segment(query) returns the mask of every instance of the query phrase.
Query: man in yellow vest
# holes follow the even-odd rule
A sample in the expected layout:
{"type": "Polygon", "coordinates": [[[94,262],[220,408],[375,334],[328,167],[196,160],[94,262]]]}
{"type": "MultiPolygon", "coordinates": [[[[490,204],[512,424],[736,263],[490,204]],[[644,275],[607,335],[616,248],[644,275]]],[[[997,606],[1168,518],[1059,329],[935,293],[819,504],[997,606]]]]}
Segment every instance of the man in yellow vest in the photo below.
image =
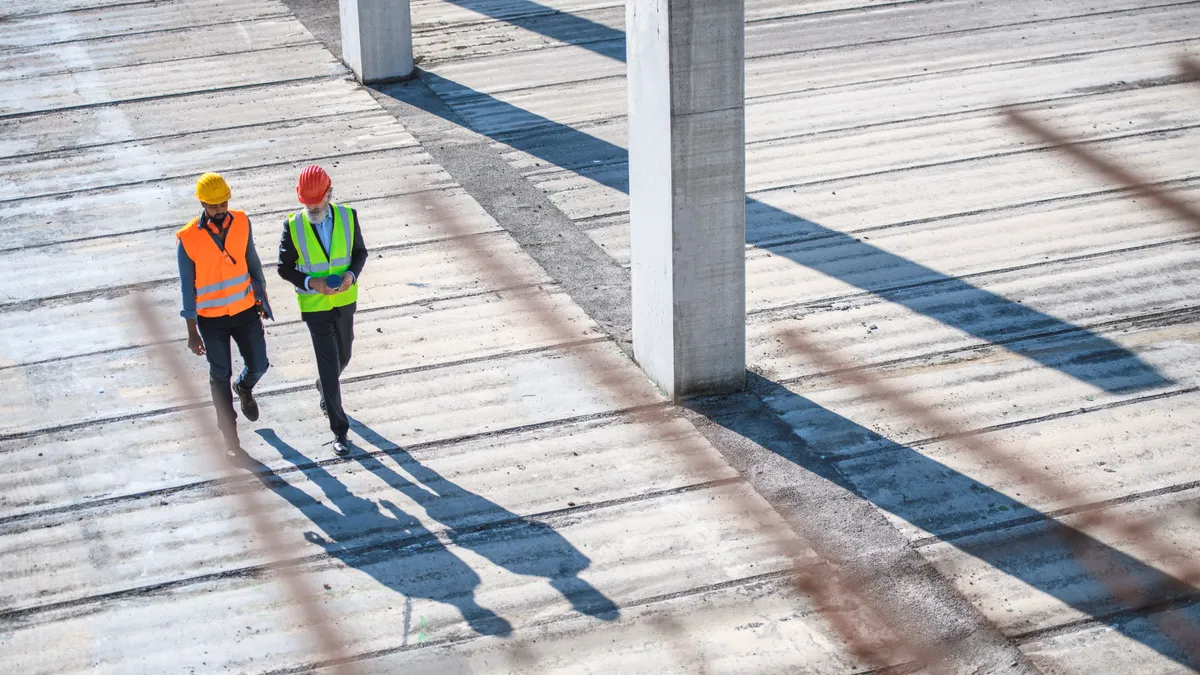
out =
{"type": "Polygon", "coordinates": [[[177,259],[181,284],[183,310],[181,314],[186,320],[189,348],[194,354],[206,356],[209,364],[210,388],[220,430],[225,440],[227,457],[236,463],[244,454],[239,442],[230,380],[232,376],[231,341],[237,344],[245,365],[234,387],[243,413],[252,422],[259,418],[259,408],[251,390],[269,368],[262,319],[271,317],[261,263],[253,242],[250,220],[244,212],[228,209],[230,190],[225,180],[217,173],[204,173],[196,183],[195,193],[203,211],[177,233],[177,259]]]}
{"type": "Polygon", "coordinates": [[[334,452],[342,457],[351,451],[348,439],[349,422],[343,408],[340,389],[340,375],[350,361],[353,341],[353,320],[358,293],[358,280],[368,254],[362,235],[357,211],[343,204],[332,203],[332,181],[321,167],[313,165],[302,170],[295,190],[303,207],[285,220],[279,254],[278,274],[296,287],[299,306],[313,343],[319,377],[317,387],[321,397],[321,408],[328,418],[334,437],[334,452]]]}

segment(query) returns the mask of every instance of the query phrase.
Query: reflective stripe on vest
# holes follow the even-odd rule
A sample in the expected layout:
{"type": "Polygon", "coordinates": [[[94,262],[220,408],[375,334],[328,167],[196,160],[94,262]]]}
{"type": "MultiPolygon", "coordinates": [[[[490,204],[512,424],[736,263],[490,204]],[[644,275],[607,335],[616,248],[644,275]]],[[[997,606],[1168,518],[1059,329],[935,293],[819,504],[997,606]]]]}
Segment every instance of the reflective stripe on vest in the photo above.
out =
{"type": "Polygon", "coordinates": [[[253,291],[251,285],[247,284],[244,289],[229,296],[198,302],[196,306],[197,311],[229,305],[252,295],[253,291]]]}
{"type": "Polygon", "coordinates": [[[244,212],[230,210],[229,214],[232,219],[226,233],[224,252],[217,244],[209,232],[199,226],[199,218],[194,219],[186,226],[177,232],[177,236],[195,267],[195,291],[197,315],[203,317],[217,317],[237,314],[253,307],[256,303],[246,261],[246,255],[249,244],[250,230],[249,220],[244,212]]]}
{"type": "Polygon", "coordinates": [[[197,288],[196,295],[205,295],[236,286],[249,281],[248,273],[239,276],[235,278],[212,284],[208,286],[197,288]]]}
{"type": "MultiPolygon", "coordinates": [[[[343,274],[350,268],[356,224],[353,213],[349,207],[341,204],[330,204],[333,216],[333,227],[328,257],[323,249],[305,209],[298,211],[287,218],[290,235],[298,254],[296,269],[310,277],[319,278],[343,274]]],[[[301,287],[297,287],[297,298],[301,313],[323,311],[357,302],[357,278],[352,286],[341,293],[326,295],[314,290],[307,290],[301,287]]]]}

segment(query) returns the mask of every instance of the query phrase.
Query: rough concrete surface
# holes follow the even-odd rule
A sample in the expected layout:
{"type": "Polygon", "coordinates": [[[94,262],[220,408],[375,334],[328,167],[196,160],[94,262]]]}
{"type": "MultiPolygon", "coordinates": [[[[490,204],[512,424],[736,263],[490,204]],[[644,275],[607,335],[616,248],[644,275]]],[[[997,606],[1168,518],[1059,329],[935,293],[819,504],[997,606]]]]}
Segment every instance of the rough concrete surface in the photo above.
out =
{"type": "MultiPolygon", "coordinates": [[[[342,66],[334,0],[9,1],[0,10],[0,233],[12,282],[0,291],[0,665],[6,673],[327,672],[231,495],[254,488],[301,575],[318,594],[361,672],[757,672],[854,673],[874,668],[851,655],[811,599],[792,593],[784,550],[799,550],[799,571],[867,584],[872,602],[907,613],[911,639],[951,646],[945,662],[953,672],[1190,673],[1188,655],[1163,635],[1163,617],[1198,623],[1195,589],[1175,580],[1200,543],[1196,511],[1196,237],[1191,229],[1003,124],[993,106],[1013,102],[1194,200],[1195,86],[1183,83],[1173,59],[1199,49],[1200,5],[1189,1],[754,0],[746,5],[748,392],[693,402],[650,424],[630,413],[633,406],[667,406],[630,360],[624,6],[611,0],[419,0],[411,6],[420,80],[366,90],[342,66]],[[195,214],[190,184],[201,170],[221,170],[253,220],[259,253],[270,264],[297,170],[312,161],[331,169],[338,197],[359,207],[371,257],[363,277],[356,351],[344,385],[355,453],[335,459],[309,382],[315,375],[308,337],[285,284],[267,268],[277,321],[267,327],[272,368],[260,387],[263,417],[240,428],[255,471],[228,476],[204,460],[209,452],[136,321],[129,299],[143,292],[184,353],[170,234],[195,214]],[[783,346],[780,331],[801,330],[849,361],[1039,467],[1078,495],[1063,501],[850,387],[783,346]],[[1124,602],[1088,575],[1058,537],[1093,512],[1146,523],[1184,557],[1165,557],[1113,529],[1085,527],[1084,548],[1149,591],[1124,602]],[[453,215],[490,256],[479,262],[410,196],[417,190],[453,215]],[[635,397],[615,401],[583,364],[642,383],[635,397]],[[529,316],[524,297],[546,302],[569,331],[552,331],[529,316]],[[488,271],[512,269],[503,289],[488,271]]],[[[203,361],[190,357],[188,377],[202,384],[203,361]]]]}
{"type": "MultiPolygon", "coordinates": [[[[991,623],[1048,672],[1124,672],[1131,660],[1104,660],[1114,653],[1140,653],[1139,672],[1188,671],[1188,658],[1153,629],[1160,614],[1187,606],[1194,592],[1121,605],[1052,540],[1041,540],[1042,557],[1030,553],[1023,528],[1085,510],[1158,499],[1182,505],[1193,499],[1197,464],[1190,446],[1195,420],[1184,397],[1193,395],[1195,235],[1179,222],[1005,125],[994,106],[1015,103],[1190,199],[1195,178],[1185,151],[1197,129],[1175,58],[1195,52],[1200,12],[1193,3],[1041,2],[747,3],[747,349],[754,378],[749,396],[693,403],[700,428],[802,536],[845,529],[845,522],[886,524],[822,541],[821,554],[855,570],[855,557],[880,545],[901,561],[923,555],[961,595],[936,584],[924,596],[938,618],[963,627],[991,623]],[[800,329],[926,403],[1003,444],[1079,492],[1069,504],[1047,498],[1011,473],[965,454],[788,352],[778,335],[800,329]]],[[[620,264],[629,268],[623,16],[620,4],[533,4],[461,2],[417,25],[425,82],[474,130],[493,139],[508,161],[620,264]]],[[[1179,562],[1123,558],[1132,545],[1089,530],[1098,551],[1151,588],[1169,581],[1179,562]]],[[[1190,556],[1196,541],[1184,526],[1195,513],[1163,506],[1159,534],[1190,556]]],[[[916,564],[892,589],[915,590],[940,574],[916,564]]]]}

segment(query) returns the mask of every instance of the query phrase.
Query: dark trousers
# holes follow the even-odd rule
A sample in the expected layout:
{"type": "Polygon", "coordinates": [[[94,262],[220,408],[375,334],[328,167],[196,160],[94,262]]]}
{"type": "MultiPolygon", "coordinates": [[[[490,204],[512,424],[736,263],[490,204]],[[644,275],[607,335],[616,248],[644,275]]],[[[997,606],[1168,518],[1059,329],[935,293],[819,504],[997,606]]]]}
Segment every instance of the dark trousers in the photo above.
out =
{"type": "Polygon", "coordinates": [[[245,389],[252,389],[269,368],[263,325],[256,307],[231,316],[219,317],[198,317],[197,327],[203,340],[210,369],[210,387],[219,427],[228,444],[237,444],[236,413],[233,406],[233,395],[230,382],[232,375],[231,341],[236,343],[244,364],[237,383],[245,389]]]}
{"type": "Polygon", "coordinates": [[[331,430],[337,437],[349,431],[349,422],[343,408],[340,390],[340,375],[351,359],[353,339],[353,318],[357,303],[325,311],[304,313],[303,318],[310,332],[317,364],[322,399],[325,403],[331,430]]]}

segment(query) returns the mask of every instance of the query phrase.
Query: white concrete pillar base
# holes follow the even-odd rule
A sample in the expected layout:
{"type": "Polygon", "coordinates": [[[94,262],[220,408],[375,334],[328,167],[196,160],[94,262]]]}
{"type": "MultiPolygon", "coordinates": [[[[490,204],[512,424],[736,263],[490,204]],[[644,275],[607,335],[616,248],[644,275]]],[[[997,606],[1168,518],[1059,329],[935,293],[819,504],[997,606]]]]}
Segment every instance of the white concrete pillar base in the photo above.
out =
{"type": "Polygon", "coordinates": [[[650,377],[673,399],[735,391],[745,387],[745,134],[744,111],[744,8],[741,0],[630,0],[627,5],[633,338],[634,357],[650,377]]]}
{"type": "Polygon", "coordinates": [[[343,59],[361,83],[368,84],[399,80],[409,77],[413,73],[412,32],[409,0],[339,0],[343,59]]]}

